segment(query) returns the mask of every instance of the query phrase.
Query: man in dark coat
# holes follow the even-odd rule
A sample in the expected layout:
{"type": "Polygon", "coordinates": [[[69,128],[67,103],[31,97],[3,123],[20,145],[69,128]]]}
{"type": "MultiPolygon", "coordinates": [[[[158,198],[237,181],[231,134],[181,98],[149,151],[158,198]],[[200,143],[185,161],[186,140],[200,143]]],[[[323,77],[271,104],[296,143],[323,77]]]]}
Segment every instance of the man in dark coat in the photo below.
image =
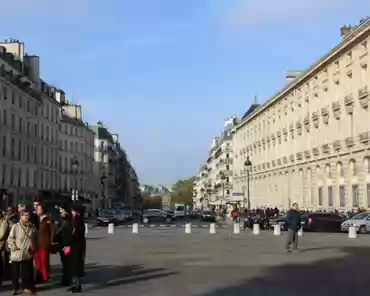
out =
{"type": "Polygon", "coordinates": [[[66,205],[60,205],[59,208],[60,215],[60,219],[58,222],[58,226],[56,230],[55,240],[59,247],[59,252],[62,265],[62,285],[66,286],[70,286],[71,284],[69,256],[64,253],[63,247],[68,245],[69,243],[70,236],[72,232],[71,219],[69,212],[69,207],[66,205]]]}
{"type": "Polygon", "coordinates": [[[81,215],[81,210],[79,206],[74,206],[72,209],[71,222],[71,226],[70,231],[67,231],[65,236],[63,240],[65,254],[69,257],[69,273],[71,277],[72,281],[72,293],[81,293],[81,286],[80,279],[83,275],[84,267],[84,258],[86,242],[85,237],[85,225],[83,217],[81,215]]]}
{"type": "Polygon", "coordinates": [[[287,216],[286,220],[288,231],[287,239],[285,247],[286,252],[290,252],[290,245],[293,244],[293,251],[297,251],[298,249],[298,232],[301,227],[301,219],[300,214],[298,210],[298,204],[294,202],[291,209],[287,212],[287,216]]]}

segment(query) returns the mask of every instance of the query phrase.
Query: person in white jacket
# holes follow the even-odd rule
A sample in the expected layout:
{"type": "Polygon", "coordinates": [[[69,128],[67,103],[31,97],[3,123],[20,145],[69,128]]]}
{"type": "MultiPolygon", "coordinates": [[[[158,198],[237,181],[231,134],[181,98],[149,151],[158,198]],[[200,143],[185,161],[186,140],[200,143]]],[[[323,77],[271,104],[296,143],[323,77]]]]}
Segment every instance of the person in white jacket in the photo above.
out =
{"type": "Polygon", "coordinates": [[[12,267],[12,277],[13,295],[19,294],[19,278],[22,277],[22,286],[24,294],[35,294],[33,276],[33,259],[37,244],[37,231],[34,225],[29,220],[30,217],[27,211],[20,212],[20,221],[12,226],[7,242],[10,252],[10,259],[12,267]]]}

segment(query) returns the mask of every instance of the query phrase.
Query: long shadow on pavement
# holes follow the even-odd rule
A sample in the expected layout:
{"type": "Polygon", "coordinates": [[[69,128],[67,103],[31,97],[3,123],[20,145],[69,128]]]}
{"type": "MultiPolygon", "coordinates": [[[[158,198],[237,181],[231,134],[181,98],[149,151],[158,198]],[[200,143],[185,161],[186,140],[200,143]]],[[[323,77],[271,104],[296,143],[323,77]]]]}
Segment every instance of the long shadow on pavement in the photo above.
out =
{"type": "MultiPolygon", "coordinates": [[[[370,248],[356,247],[336,248],[346,254],[340,258],[327,259],[307,264],[291,264],[266,268],[264,276],[259,277],[246,280],[234,286],[218,289],[212,292],[199,295],[202,296],[295,296],[328,296],[332,295],[339,296],[359,295],[366,294],[370,281],[370,248]]],[[[300,254],[287,254],[287,256],[300,256],[300,254]]]]}
{"type": "MultiPolygon", "coordinates": [[[[128,265],[124,266],[110,265],[101,265],[93,263],[85,265],[85,275],[81,282],[86,286],[83,288],[84,292],[88,292],[131,283],[170,276],[177,274],[178,273],[162,268],[146,268],[141,265],[128,265]]],[[[45,291],[60,287],[57,281],[51,284],[38,287],[38,291],[45,291]]],[[[53,272],[61,271],[59,266],[53,269],[53,272]]]]}

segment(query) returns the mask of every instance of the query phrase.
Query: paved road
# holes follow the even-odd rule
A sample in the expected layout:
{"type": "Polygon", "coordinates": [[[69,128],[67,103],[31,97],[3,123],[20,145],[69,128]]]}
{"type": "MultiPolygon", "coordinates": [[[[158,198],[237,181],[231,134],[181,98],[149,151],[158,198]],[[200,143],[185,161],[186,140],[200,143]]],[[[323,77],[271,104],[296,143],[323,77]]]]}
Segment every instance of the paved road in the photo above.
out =
{"type": "MultiPolygon", "coordinates": [[[[300,241],[301,252],[297,254],[285,254],[282,249],[285,236],[276,237],[270,232],[264,232],[256,238],[249,232],[232,236],[230,228],[219,228],[216,235],[210,235],[208,229],[196,228],[191,235],[184,235],[184,228],[177,228],[141,228],[139,234],[132,234],[130,229],[124,228],[116,229],[115,235],[108,235],[105,229],[97,229],[89,233],[86,275],[84,282],[84,294],[97,295],[112,293],[112,295],[151,296],[279,296],[296,296],[359,295],[364,295],[363,291],[367,291],[370,278],[370,236],[362,236],[355,240],[349,240],[345,234],[305,234],[300,241]]],[[[39,295],[66,295],[65,289],[52,284],[41,288],[39,295]]],[[[60,267],[56,264],[52,270],[56,281],[60,273],[60,267]]],[[[53,264],[57,263],[57,258],[53,258],[53,264]]]]}

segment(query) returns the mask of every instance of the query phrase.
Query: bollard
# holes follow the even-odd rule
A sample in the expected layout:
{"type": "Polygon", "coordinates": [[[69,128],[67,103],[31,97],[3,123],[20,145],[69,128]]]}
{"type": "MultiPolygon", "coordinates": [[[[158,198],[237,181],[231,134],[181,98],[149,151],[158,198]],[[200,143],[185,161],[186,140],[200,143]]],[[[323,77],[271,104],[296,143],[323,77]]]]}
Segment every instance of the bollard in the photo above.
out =
{"type": "Polygon", "coordinates": [[[186,223],[185,226],[185,233],[187,234],[191,234],[191,230],[192,232],[191,227],[191,223],[186,223]]]}
{"type": "Polygon", "coordinates": [[[138,223],[134,223],[132,227],[132,233],[133,233],[137,234],[139,231],[139,224],[138,223]]]}
{"type": "Polygon", "coordinates": [[[238,223],[234,223],[234,234],[240,234],[240,223],[236,222],[238,223]]]}
{"type": "Polygon", "coordinates": [[[280,236],[281,234],[281,226],[279,224],[275,224],[277,225],[274,225],[274,235],[276,236],[280,236]]]}
{"type": "Polygon", "coordinates": [[[260,225],[256,223],[257,224],[253,224],[253,235],[259,235],[260,233],[260,225]]]}
{"type": "Polygon", "coordinates": [[[88,234],[88,223],[85,223],[85,235],[88,234]]]}
{"type": "Polygon", "coordinates": [[[350,226],[348,230],[348,238],[351,239],[356,239],[357,235],[357,231],[355,226],[350,226]]]}
{"type": "Polygon", "coordinates": [[[210,223],[210,234],[216,234],[216,224],[214,223],[210,223]]]}
{"type": "Polygon", "coordinates": [[[303,228],[302,225],[298,232],[298,236],[303,236],[303,228]]]}
{"type": "Polygon", "coordinates": [[[114,234],[114,223],[109,223],[108,226],[108,234],[114,234]]]}

